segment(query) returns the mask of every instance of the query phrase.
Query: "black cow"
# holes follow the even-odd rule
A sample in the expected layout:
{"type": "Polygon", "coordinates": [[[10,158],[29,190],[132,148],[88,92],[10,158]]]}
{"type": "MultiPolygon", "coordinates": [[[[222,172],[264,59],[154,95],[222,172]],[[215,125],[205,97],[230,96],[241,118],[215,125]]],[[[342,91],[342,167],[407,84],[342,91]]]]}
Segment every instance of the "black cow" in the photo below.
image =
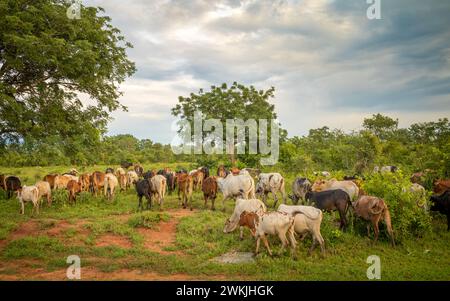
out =
{"type": "Polygon", "coordinates": [[[150,170],[142,174],[143,178],[146,180],[150,179],[151,178],[157,174],[154,171],[150,170]]]}
{"type": "Polygon", "coordinates": [[[311,203],[319,209],[326,211],[331,211],[338,210],[340,217],[340,229],[344,229],[347,225],[347,221],[346,216],[348,209],[351,205],[351,201],[349,195],[344,191],[340,189],[336,189],[334,190],[329,190],[317,192],[308,191],[305,196],[306,200],[311,203]]]}
{"type": "Polygon", "coordinates": [[[136,191],[139,199],[138,210],[142,210],[142,197],[145,197],[147,200],[147,209],[151,209],[152,204],[151,195],[151,183],[149,180],[143,179],[144,180],[139,180],[135,185],[136,191]]]}
{"type": "Polygon", "coordinates": [[[203,172],[204,176],[204,179],[208,178],[210,175],[209,168],[205,167],[201,167],[201,169],[199,169],[203,172]]]}
{"type": "Polygon", "coordinates": [[[21,189],[21,182],[19,178],[15,176],[10,176],[5,179],[5,183],[7,194],[7,198],[10,199],[15,191],[21,189]]]}
{"type": "Polygon", "coordinates": [[[122,161],[121,163],[121,167],[125,169],[126,171],[129,167],[133,166],[133,163],[131,162],[122,161]]]}
{"type": "Polygon", "coordinates": [[[450,190],[446,190],[443,194],[439,195],[435,195],[431,196],[430,200],[432,204],[430,208],[430,210],[439,212],[442,214],[446,215],[447,219],[447,231],[450,231],[450,190]]]}

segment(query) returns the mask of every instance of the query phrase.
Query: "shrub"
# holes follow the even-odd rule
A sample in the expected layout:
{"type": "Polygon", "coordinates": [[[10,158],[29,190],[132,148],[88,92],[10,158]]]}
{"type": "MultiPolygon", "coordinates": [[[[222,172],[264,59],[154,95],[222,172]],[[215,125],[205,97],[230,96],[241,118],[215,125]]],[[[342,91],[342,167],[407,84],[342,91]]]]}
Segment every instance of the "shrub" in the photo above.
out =
{"type": "Polygon", "coordinates": [[[431,217],[424,209],[417,206],[417,203],[423,204],[427,202],[430,194],[427,193],[422,196],[418,196],[409,191],[411,184],[409,177],[404,175],[400,170],[394,173],[376,173],[367,177],[363,185],[363,189],[370,195],[382,198],[386,203],[390,211],[395,237],[399,241],[412,236],[422,236],[431,230],[431,217]]]}

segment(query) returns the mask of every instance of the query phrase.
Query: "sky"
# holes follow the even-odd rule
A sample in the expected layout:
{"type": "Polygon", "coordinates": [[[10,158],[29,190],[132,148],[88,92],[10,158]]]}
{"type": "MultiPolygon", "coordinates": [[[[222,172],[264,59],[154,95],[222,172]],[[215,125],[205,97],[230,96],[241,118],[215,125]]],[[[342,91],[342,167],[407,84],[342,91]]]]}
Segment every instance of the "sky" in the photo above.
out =
{"type": "Polygon", "coordinates": [[[402,128],[416,122],[430,121],[450,116],[450,0],[381,0],[381,19],[369,20],[366,12],[370,5],[366,0],[199,0],[82,0],[83,5],[104,7],[106,15],[112,17],[112,24],[120,29],[125,37],[135,47],[128,50],[129,58],[136,63],[137,72],[119,87],[123,94],[119,101],[128,107],[128,112],[114,112],[108,131],[110,135],[130,133],[141,139],[145,138],[168,144],[175,135],[171,108],[176,105],[178,97],[225,82],[230,84],[235,81],[262,89],[275,88],[275,98],[271,100],[275,105],[279,121],[290,137],[305,135],[312,128],[327,126],[348,131],[360,129],[363,119],[379,112],[398,119],[402,128]]]}

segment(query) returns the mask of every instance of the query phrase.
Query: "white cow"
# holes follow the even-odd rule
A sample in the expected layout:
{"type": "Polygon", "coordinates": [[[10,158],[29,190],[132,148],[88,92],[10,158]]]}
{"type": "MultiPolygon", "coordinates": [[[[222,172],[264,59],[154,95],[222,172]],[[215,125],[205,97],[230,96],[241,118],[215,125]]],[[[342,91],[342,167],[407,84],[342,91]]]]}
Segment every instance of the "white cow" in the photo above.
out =
{"type": "Polygon", "coordinates": [[[24,186],[20,189],[17,192],[17,196],[21,205],[21,213],[23,216],[24,212],[24,208],[25,202],[32,202],[33,206],[32,214],[36,211],[38,215],[39,213],[39,188],[33,185],[31,186],[24,186]]]}
{"type": "Polygon", "coordinates": [[[49,183],[46,181],[39,181],[34,185],[38,188],[39,192],[39,198],[41,201],[42,204],[42,197],[44,197],[45,195],[47,202],[48,206],[50,206],[52,202],[51,188],[49,183]]]}
{"type": "Polygon", "coordinates": [[[223,210],[225,210],[225,201],[229,198],[233,198],[238,196],[242,196],[245,199],[251,198],[255,198],[255,186],[254,181],[252,177],[247,175],[234,175],[230,174],[223,178],[217,178],[218,187],[222,191],[223,195],[223,210]]]}
{"type": "Polygon", "coordinates": [[[106,175],[105,173],[104,188],[104,194],[110,202],[113,199],[115,191],[119,185],[117,177],[113,174],[111,173],[107,173],[106,175]]]}
{"type": "Polygon", "coordinates": [[[296,233],[300,235],[302,241],[309,232],[312,236],[313,242],[309,251],[309,255],[313,251],[317,244],[319,244],[323,253],[325,251],[324,244],[324,240],[321,234],[320,229],[323,216],[321,210],[311,206],[291,206],[282,204],[278,207],[278,211],[281,212],[287,213],[291,215],[295,214],[294,219],[294,229],[296,233]]]}
{"type": "Polygon", "coordinates": [[[261,173],[258,177],[258,182],[256,186],[256,193],[259,195],[263,194],[263,202],[267,205],[266,201],[268,193],[272,193],[275,201],[274,206],[275,208],[278,200],[276,193],[279,192],[281,193],[283,199],[283,203],[287,202],[286,201],[285,184],[284,178],[278,173],[261,173]]]}
{"type": "Polygon", "coordinates": [[[162,175],[154,175],[150,180],[151,184],[151,193],[156,196],[160,207],[162,207],[167,185],[167,181],[165,177],[162,175]]]}
{"type": "MultiPolygon", "coordinates": [[[[265,204],[261,201],[257,199],[247,199],[237,198],[235,207],[233,213],[230,218],[226,219],[225,226],[223,232],[225,233],[229,233],[235,230],[238,226],[241,214],[245,211],[248,212],[254,212],[258,214],[261,214],[267,211],[265,204]]],[[[240,239],[243,239],[243,227],[240,227],[240,239]]]]}
{"type": "Polygon", "coordinates": [[[133,184],[137,183],[139,179],[139,177],[135,171],[128,171],[127,174],[127,187],[131,186],[133,184]]]}

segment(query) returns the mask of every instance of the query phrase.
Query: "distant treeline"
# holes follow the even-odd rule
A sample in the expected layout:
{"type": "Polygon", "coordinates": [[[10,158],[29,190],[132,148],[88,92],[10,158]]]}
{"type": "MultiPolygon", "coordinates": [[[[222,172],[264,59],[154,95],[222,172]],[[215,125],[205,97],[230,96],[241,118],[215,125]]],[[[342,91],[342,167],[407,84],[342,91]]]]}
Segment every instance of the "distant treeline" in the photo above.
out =
{"type": "MultiPolygon", "coordinates": [[[[375,165],[395,165],[410,172],[428,169],[433,170],[441,176],[450,176],[450,123],[447,118],[432,122],[414,124],[407,128],[398,128],[398,120],[378,114],[364,120],[362,130],[349,133],[326,127],[310,130],[308,136],[287,138],[281,141],[278,167],[288,172],[301,172],[307,170],[342,170],[352,173],[362,173],[372,170],[375,165]]],[[[218,164],[230,165],[229,157],[225,155],[175,155],[171,150],[170,145],[165,145],[146,139],[140,140],[130,135],[115,135],[96,139],[70,138],[50,137],[38,140],[26,139],[20,143],[4,145],[0,155],[1,165],[12,167],[27,166],[108,164],[117,165],[123,160],[143,163],[166,162],[193,162],[193,165],[204,165],[215,168],[218,164]]],[[[254,155],[238,155],[238,167],[248,166],[259,167],[259,157],[254,155]]]]}

